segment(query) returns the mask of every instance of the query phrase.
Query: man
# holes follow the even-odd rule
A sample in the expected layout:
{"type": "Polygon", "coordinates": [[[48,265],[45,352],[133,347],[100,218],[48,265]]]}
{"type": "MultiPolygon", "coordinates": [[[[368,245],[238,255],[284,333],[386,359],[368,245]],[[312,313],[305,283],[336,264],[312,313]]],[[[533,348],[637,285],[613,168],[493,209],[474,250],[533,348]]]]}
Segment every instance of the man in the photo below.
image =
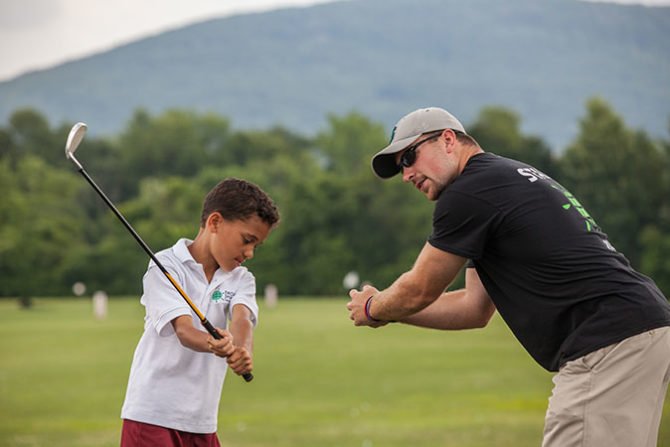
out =
{"type": "Polygon", "coordinates": [[[453,115],[438,107],[416,110],[397,121],[389,145],[374,156],[371,164],[376,175],[385,180],[402,171],[403,181],[412,184],[435,204],[433,231],[412,268],[382,292],[370,286],[350,291],[349,313],[356,326],[380,327],[394,320],[418,326],[447,330],[485,327],[496,309],[527,351],[540,365],[556,374],[545,422],[543,447],[602,446],[656,446],[664,398],[670,378],[670,305],[653,281],[632,269],[626,258],[617,251],[578,200],[553,179],[527,164],[484,152],[453,115]],[[463,290],[444,292],[467,261],[466,284],[463,290]]]}

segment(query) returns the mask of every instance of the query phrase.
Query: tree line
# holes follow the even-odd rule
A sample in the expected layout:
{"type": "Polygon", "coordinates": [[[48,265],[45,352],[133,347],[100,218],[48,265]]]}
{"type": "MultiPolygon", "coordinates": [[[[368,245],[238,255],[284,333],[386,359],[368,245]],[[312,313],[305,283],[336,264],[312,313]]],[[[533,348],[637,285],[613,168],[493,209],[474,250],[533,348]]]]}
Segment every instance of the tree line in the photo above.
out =
{"type": "MultiPolygon", "coordinates": [[[[193,238],[197,234],[203,195],[223,177],[239,177],[258,183],[276,202],[281,212],[281,224],[247,264],[257,277],[259,293],[270,283],[277,285],[281,295],[344,295],[342,279],[347,272],[356,270],[362,280],[384,287],[409,268],[431,231],[432,203],[399,180],[381,181],[370,172],[370,157],[388,142],[385,127],[354,111],[344,116],[329,115],[326,127],[311,137],[280,127],[261,130],[234,130],[225,116],[174,109],[155,115],[138,109],[121,132],[113,137],[86,137],[77,154],[78,159],[154,251],[171,246],[179,237],[193,238]]],[[[3,194],[0,204],[0,296],[68,296],[75,281],[85,283],[89,291],[103,290],[112,295],[139,294],[148,258],[93,191],[65,159],[63,148],[72,122],[53,127],[37,109],[16,110],[0,132],[0,182],[3,194]]],[[[465,126],[485,150],[527,162],[551,176],[575,194],[617,247],[638,270],[653,277],[667,295],[670,291],[670,140],[653,139],[643,131],[629,128],[609,104],[597,97],[587,101],[577,137],[560,153],[552,152],[541,137],[522,133],[519,114],[500,105],[483,108],[474,121],[465,126]]]]}

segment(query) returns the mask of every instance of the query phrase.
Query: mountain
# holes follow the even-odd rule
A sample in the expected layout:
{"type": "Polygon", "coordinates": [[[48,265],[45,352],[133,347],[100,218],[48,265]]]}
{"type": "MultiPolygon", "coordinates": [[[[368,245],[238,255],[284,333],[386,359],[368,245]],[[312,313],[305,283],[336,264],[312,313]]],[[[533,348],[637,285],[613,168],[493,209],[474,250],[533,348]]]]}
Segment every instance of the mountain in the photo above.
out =
{"type": "Polygon", "coordinates": [[[651,135],[667,138],[670,115],[670,7],[648,7],[564,0],[352,0],[209,20],[131,43],[96,55],[0,83],[0,120],[6,122],[12,112],[21,107],[33,107],[44,113],[53,123],[85,121],[93,134],[112,134],[123,128],[138,106],[155,113],[173,107],[215,112],[229,117],[236,128],[264,128],[278,124],[309,135],[324,127],[329,113],[343,114],[356,110],[390,128],[407,111],[427,105],[442,105],[468,125],[484,105],[503,105],[520,113],[524,131],[542,137],[559,151],[577,134],[586,99],[596,95],[606,99],[631,127],[646,129],[651,135]]]}

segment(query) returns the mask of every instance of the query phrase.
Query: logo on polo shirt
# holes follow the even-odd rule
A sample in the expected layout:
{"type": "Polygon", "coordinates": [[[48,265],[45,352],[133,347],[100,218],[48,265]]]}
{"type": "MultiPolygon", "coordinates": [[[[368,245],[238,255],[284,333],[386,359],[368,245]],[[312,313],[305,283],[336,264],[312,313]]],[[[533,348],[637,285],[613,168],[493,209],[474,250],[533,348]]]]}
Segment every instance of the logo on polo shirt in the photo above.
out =
{"type": "Polygon", "coordinates": [[[220,290],[216,290],[212,293],[211,298],[211,300],[216,303],[222,302],[229,303],[236,294],[236,292],[234,291],[224,290],[222,293],[220,290]]]}

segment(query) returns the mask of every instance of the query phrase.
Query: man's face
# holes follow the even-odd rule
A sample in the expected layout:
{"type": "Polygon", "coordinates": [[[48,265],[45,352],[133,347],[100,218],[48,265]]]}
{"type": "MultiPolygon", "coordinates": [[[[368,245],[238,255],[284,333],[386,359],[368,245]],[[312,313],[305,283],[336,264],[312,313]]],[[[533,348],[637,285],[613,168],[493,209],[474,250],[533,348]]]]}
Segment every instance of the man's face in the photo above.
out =
{"type": "Polygon", "coordinates": [[[452,149],[455,142],[455,135],[449,131],[445,131],[434,138],[426,139],[422,135],[411,145],[406,149],[396,154],[395,161],[401,167],[403,182],[411,183],[431,201],[437,200],[440,194],[455,177],[457,173],[457,161],[452,149]],[[407,160],[413,159],[413,163],[408,166],[407,160]],[[413,157],[409,152],[414,151],[413,157]]]}

